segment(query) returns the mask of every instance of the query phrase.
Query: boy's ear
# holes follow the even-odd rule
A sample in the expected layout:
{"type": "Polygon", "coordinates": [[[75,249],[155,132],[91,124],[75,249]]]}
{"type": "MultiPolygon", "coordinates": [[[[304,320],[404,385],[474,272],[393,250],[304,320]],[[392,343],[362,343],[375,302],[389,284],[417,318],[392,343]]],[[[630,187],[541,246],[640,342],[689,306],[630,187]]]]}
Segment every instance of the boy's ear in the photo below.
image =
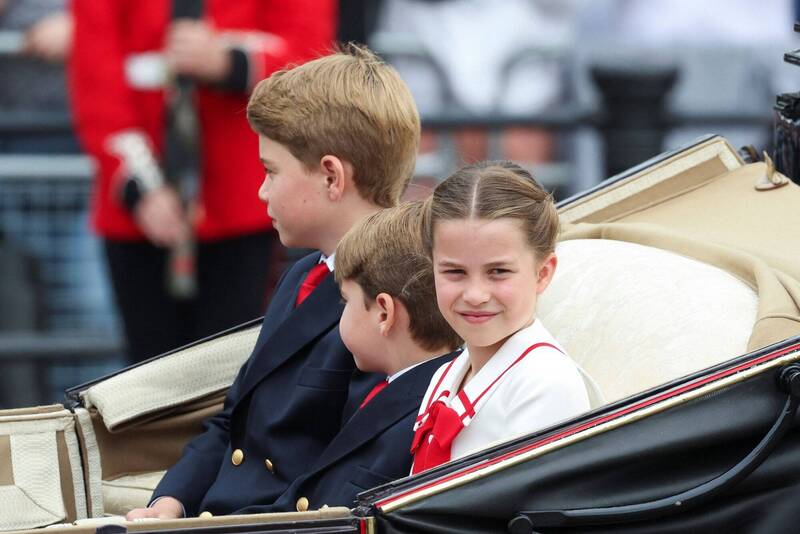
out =
{"type": "Polygon", "coordinates": [[[338,201],[343,195],[347,187],[348,181],[352,183],[352,165],[336,156],[330,155],[324,155],[320,161],[320,169],[325,178],[325,182],[329,199],[333,201],[338,201]]]}
{"type": "Polygon", "coordinates": [[[397,310],[394,299],[392,296],[386,293],[379,293],[375,299],[375,304],[378,315],[378,322],[380,334],[383,336],[387,336],[391,331],[397,320],[397,310]]]}
{"type": "Polygon", "coordinates": [[[538,265],[536,294],[541,294],[548,286],[552,280],[557,266],[557,257],[555,253],[551,253],[538,265]]]}

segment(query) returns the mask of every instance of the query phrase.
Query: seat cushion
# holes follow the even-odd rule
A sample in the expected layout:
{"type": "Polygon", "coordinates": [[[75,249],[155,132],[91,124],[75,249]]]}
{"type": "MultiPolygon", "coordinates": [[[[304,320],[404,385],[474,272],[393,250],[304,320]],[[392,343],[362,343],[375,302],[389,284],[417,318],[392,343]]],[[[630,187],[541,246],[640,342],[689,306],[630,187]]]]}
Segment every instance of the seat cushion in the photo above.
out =
{"type": "Polygon", "coordinates": [[[553,282],[540,298],[536,313],[551,333],[562,343],[572,357],[597,383],[607,402],[620,399],[708,367],[745,353],[756,318],[758,299],[752,288],[723,270],[671,252],[627,242],[598,239],[580,239],[562,242],[557,245],[558,265],[553,282]]]}
{"type": "Polygon", "coordinates": [[[135,508],[147,506],[155,488],[165,473],[163,470],[155,472],[123,476],[102,482],[103,500],[106,514],[119,515],[124,515],[129,511],[135,508]]]}

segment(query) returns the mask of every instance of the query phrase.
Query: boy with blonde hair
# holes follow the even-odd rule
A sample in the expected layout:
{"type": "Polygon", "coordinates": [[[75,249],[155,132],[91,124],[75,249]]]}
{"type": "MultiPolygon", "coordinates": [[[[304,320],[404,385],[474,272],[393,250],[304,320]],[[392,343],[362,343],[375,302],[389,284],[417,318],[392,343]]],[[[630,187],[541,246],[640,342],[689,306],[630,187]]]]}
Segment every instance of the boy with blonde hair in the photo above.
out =
{"type": "MultiPolygon", "coordinates": [[[[188,444],[179,460],[166,474],[154,492],[150,507],[129,512],[128,518],[224,515],[253,504],[273,503],[295,479],[301,477],[339,431],[347,398],[362,398],[376,382],[375,376],[354,373],[354,360],[341,341],[338,326],[343,308],[333,276],[335,250],[341,238],[360,219],[397,203],[411,177],[419,139],[419,118],[411,95],[395,71],[366,49],[351,47],[300,66],[277,72],[256,86],[247,109],[248,120],[259,137],[259,153],[267,175],[259,191],[284,245],[318,250],[287,269],[274,292],[256,346],[228,392],[223,411],[205,422],[205,432],[188,444]]],[[[296,509],[304,509],[303,501],[296,502],[296,509]]]]}
{"type": "Polygon", "coordinates": [[[454,358],[462,341],[443,318],[437,306],[432,266],[423,244],[421,223],[424,209],[420,201],[381,211],[365,219],[348,232],[337,248],[337,269],[335,275],[346,304],[339,327],[343,341],[352,354],[360,371],[379,373],[387,379],[374,388],[305,475],[295,481],[273,505],[248,507],[239,513],[271,512],[294,510],[296,502],[302,502],[304,507],[351,506],[358,493],[409,474],[412,459],[410,452],[414,422],[427,385],[438,367],[454,358]]]}

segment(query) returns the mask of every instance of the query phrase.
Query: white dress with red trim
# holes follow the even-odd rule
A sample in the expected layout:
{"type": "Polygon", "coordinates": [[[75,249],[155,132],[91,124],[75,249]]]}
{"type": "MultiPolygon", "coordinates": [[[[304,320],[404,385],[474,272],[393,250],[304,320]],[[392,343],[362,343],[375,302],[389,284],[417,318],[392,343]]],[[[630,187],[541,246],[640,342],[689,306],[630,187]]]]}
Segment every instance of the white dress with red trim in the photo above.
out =
{"type": "Polygon", "coordinates": [[[415,426],[415,438],[411,449],[415,456],[412,473],[416,473],[498,443],[547,427],[590,410],[590,394],[579,367],[538,320],[511,336],[462,390],[458,390],[470,366],[468,349],[435,373],[423,400],[415,426]]]}

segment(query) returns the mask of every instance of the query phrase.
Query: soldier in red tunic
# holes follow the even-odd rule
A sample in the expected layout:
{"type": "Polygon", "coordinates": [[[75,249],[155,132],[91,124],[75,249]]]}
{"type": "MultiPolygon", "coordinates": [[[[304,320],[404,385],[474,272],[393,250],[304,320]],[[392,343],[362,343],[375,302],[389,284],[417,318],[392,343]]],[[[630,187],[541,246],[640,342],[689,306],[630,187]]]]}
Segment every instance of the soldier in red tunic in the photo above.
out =
{"type": "Polygon", "coordinates": [[[116,298],[123,316],[131,358],[138,361],[262,314],[266,291],[267,264],[272,243],[271,223],[256,195],[264,174],[257,157],[258,143],[245,118],[248,91],[263,77],[289,64],[300,63],[330,49],[334,33],[335,7],[333,0],[217,0],[195,1],[164,0],[99,2],[94,0],[74,0],[75,36],[70,68],[70,92],[79,139],[98,166],[92,202],[92,225],[103,238],[116,298]],[[178,122],[169,110],[176,88],[187,87],[197,131],[194,166],[197,179],[187,187],[163,164],[169,159],[167,124],[178,122]],[[190,298],[177,298],[164,281],[170,269],[178,275],[191,275],[194,266],[197,293],[190,298]],[[197,252],[178,261],[169,262],[188,242],[197,252]],[[184,17],[179,12],[193,3],[197,18],[184,17]]]}

